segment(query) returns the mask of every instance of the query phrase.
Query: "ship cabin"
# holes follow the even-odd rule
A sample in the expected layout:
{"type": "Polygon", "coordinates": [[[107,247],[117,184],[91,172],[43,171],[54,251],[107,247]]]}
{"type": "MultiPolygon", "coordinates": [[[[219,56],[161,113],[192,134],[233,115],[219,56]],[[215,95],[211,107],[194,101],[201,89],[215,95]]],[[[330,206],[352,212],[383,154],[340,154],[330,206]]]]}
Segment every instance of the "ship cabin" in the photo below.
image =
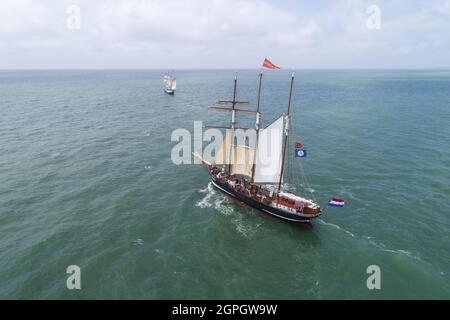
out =
{"type": "Polygon", "coordinates": [[[280,192],[278,196],[277,203],[286,207],[294,209],[299,212],[303,212],[305,214],[316,215],[320,213],[320,206],[311,201],[306,199],[290,193],[280,192]]]}

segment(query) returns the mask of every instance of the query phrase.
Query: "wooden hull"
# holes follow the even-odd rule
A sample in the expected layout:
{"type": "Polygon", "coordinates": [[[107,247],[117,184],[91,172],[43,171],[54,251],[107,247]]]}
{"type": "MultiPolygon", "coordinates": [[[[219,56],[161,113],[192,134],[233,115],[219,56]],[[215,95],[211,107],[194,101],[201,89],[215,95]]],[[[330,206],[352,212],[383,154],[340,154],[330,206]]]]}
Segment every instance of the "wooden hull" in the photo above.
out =
{"type": "Polygon", "coordinates": [[[227,184],[221,183],[218,179],[211,175],[212,184],[218,189],[229,196],[234,198],[253,208],[280,219],[295,223],[310,224],[310,220],[316,217],[304,217],[284,211],[262,203],[244,195],[230,188],[227,184]]]}

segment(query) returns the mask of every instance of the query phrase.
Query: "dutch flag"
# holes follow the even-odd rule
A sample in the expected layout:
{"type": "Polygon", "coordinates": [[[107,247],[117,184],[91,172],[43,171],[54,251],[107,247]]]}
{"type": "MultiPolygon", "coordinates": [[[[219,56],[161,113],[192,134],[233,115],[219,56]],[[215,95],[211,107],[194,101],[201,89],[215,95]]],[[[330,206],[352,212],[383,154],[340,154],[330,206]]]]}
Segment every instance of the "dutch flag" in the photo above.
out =
{"type": "Polygon", "coordinates": [[[343,207],[345,205],[345,201],[341,199],[333,198],[329,201],[329,205],[331,206],[338,207],[343,207]]]}

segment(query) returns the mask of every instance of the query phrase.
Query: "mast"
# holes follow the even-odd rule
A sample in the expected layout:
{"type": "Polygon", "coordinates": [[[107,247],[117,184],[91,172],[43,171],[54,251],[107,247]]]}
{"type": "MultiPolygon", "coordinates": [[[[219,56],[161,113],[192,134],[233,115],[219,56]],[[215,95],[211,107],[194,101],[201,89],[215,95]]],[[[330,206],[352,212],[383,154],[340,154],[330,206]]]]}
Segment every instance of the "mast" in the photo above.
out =
{"type": "Polygon", "coordinates": [[[287,117],[285,132],[285,138],[283,148],[283,152],[281,168],[280,177],[278,187],[278,192],[281,191],[281,185],[284,172],[284,168],[286,152],[288,140],[289,131],[290,117],[291,106],[292,96],[294,77],[294,73],[292,73],[290,88],[287,117]]]}
{"type": "Polygon", "coordinates": [[[234,140],[234,132],[236,121],[236,112],[235,108],[236,102],[237,82],[237,72],[236,72],[234,80],[233,99],[232,104],[231,123],[231,140],[229,150],[229,160],[228,171],[230,175],[231,173],[231,166],[232,148],[234,140]]]}
{"type": "Polygon", "coordinates": [[[261,70],[260,73],[259,81],[258,96],[257,103],[256,118],[255,127],[256,135],[256,139],[254,155],[252,170],[251,182],[253,182],[255,173],[256,161],[257,152],[259,136],[260,116],[260,111],[259,113],[260,106],[261,90],[262,84],[263,70],[261,70]]]}
{"type": "MultiPolygon", "coordinates": [[[[236,71],[234,81],[233,100],[220,100],[215,103],[219,105],[224,105],[231,104],[232,106],[231,108],[219,106],[220,107],[212,107],[208,108],[209,110],[224,111],[231,111],[231,125],[227,127],[219,126],[206,126],[208,127],[223,128],[228,129],[225,133],[225,138],[222,143],[226,140],[229,134],[230,134],[229,140],[231,140],[227,149],[229,152],[228,156],[225,156],[226,154],[225,148],[220,152],[225,153],[224,157],[227,157],[227,159],[219,159],[219,161],[223,161],[226,163],[220,163],[224,166],[228,164],[228,171],[231,175],[232,163],[232,154],[234,143],[234,132],[236,128],[236,118],[237,112],[242,112],[246,113],[257,114],[257,112],[253,110],[238,108],[236,106],[243,105],[247,105],[251,104],[247,101],[240,101],[236,100],[237,94],[237,73],[236,71]]],[[[248,172],[247,176],[251,176],[251,172],[248,172]]],[[[238,129],[244,129],[243,127],[238,129]]]]}

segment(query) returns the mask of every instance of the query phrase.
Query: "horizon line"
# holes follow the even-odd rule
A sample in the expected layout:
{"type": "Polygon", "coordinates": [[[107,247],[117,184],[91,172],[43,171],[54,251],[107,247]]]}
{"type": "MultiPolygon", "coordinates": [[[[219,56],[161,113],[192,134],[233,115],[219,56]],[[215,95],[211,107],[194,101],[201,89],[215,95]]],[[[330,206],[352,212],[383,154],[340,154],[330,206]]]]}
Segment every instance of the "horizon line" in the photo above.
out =
{"type": "MultiPolygon", "coordinates": [[[[169,68],[160,67],[156,68],[0,68],[0,72],[3,71],[163,71],[174,71],[176,70],[185,71],[202,70],[200,71],[215,70],[223,71],[242,70],[261,70],[262,67],[257,68],[253,67],[251,68],[245,67],[237,68],[227,67],[223,68],[217,67],[212,67],[208,68],[202,67],[191,67],[169,68]]],[[[359,67],[341,67],[319,68],[283,68],[276,70],[279,71],[305,70],[316,71],[350,71],[348,70],[361,71],[427,71],[431,70],[450,71],[450,66],[445,67],[415,67],[381,68],[359,67]]]]}

